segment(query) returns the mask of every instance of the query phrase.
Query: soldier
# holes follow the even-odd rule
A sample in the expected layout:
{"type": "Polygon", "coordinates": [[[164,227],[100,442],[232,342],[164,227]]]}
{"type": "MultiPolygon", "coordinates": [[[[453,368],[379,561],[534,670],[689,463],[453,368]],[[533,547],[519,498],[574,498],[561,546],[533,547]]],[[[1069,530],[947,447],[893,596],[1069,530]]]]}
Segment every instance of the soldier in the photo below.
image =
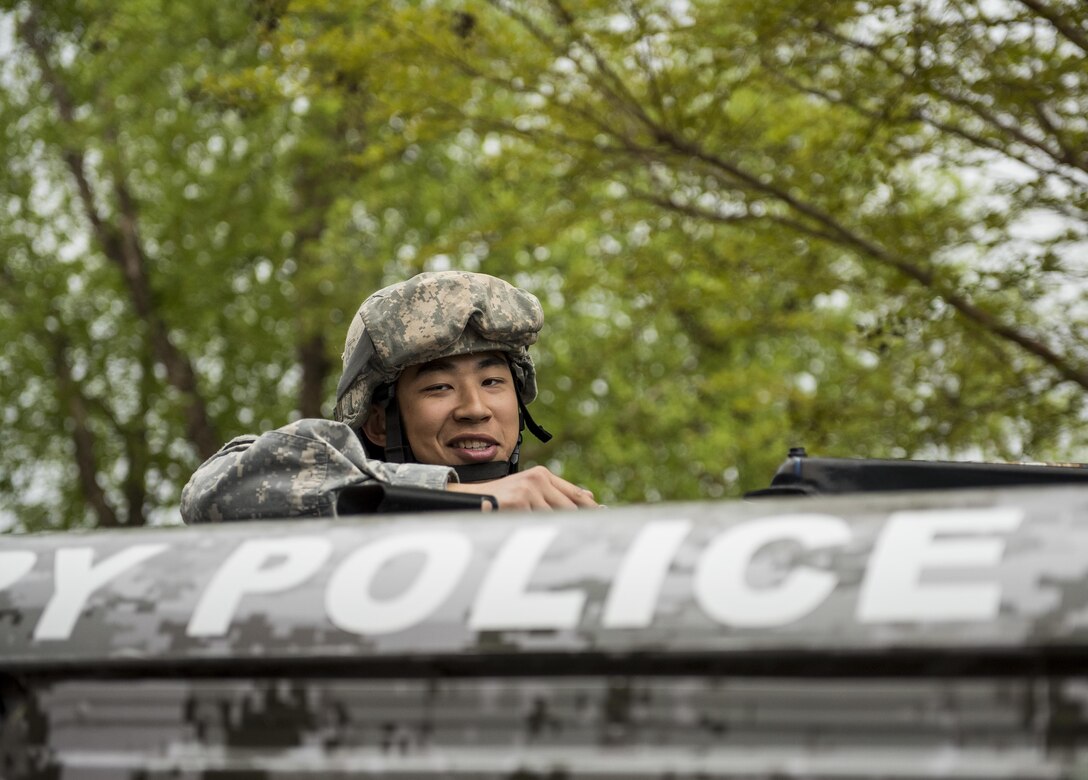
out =
{"type": "Polygon", "coordinates": [[[501,509],[534,509],[596,507],[592,494],[540,467],[517,471],[524,427],[546,442],[551,436],[534,422],[526,407],[536,396],[536,371],[528,350],[543,324],[543,311],[534,295],[485,274],[452,271],[424,273],[376,292],[364,301],[348,330],[333,420],[304,419],[261,435],[236,437],[197,469],[182,492],[181,512],[186,523],[334,515],[343,489],[373,481],[495,496],[501,509]]]}

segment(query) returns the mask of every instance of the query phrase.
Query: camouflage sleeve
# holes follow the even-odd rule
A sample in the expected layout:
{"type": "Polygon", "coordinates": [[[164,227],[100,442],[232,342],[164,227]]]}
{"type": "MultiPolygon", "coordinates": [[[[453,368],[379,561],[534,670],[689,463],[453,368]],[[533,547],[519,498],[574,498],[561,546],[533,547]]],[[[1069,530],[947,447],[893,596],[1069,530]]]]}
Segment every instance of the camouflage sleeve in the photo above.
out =
{"type": "Polygon", "coordinates": [[[304,419],[259,436],[244,436],[233,439],[197,469],[182,492],[181,513],[186,524],[293,517],[334,517],[337,497],[342,488],[375,480],[393,484],[443,489],[449,481],[458,481],[455,472],[449,467],[418,464],[392,464],[368,458],[356,434],[346,424],[324,419],[304,419]]]}

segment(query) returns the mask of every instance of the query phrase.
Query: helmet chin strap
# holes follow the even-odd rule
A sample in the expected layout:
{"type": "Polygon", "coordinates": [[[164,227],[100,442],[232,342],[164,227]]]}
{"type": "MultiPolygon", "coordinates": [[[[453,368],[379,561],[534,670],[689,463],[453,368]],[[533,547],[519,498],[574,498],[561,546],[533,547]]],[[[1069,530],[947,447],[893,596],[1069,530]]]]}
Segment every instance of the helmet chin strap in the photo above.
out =
{"type": "Polygon", "coordinates": [[[516,471],[516,465],[512,465],[510,461],[495,461],[484,463],[456,465],[451,467],[456,472],[461,483],[476,483],[494,480],[507,476],[516,471]]]}
{"type": "Polygon", "coordinates": [[[395,386],[390,385],[385,405],[386,421],[386,442],[384,450],[384,459],[391,463],[412,463],[416,461],[404,434],[398,403],[395,394],[395,386]]]}
{"type": "MultiPolygon", "coordinates": [[[[517,396],[519,411],[519,433],[515,447],[508,460],[483,463],[458,465],[452,466],[462,484],[495,480],[517,472],[519,467],[520,449],[523,437],[522,431],[526,428],[543,443],[549,441],[553,436],[533,419],[521,398],[520,387],[517,396]]],[[[394,388],[390,387],[385,407],[386,417],[386,444],[384,450],[384,458],[387,463],[413,463],[417,461],[404,434],[404,429],[394,388]]]]}

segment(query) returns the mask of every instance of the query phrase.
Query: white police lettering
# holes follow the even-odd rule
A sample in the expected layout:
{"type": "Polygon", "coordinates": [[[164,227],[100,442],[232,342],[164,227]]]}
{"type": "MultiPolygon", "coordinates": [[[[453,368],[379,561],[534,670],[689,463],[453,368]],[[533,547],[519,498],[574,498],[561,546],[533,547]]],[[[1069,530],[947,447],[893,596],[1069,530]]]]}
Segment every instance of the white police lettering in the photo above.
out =
{"type": "Polygon", "coordinates": [[[998,614],[1001,592],[998,582],[922,583],[925,573],[938,569],[992,567],[999,563],[1004,551],[1005,540],[991,535],[1009,533],[1019,526],[1024,513],[1018,508],[992,508],[927,511],[905,511],[892,514],[875,545],[859,595],[857,618],[864,623],[903,621],[969,621],[994,619],[998,614]],[[970,539],[938,539],[940,535],[974,536],[970,539]]]}
{"type": "Polygon", "coordinates": [[[697,565],[693,582],[694,595],[700,607],[717,622],[734,627],[766,627],[782,625],[799,619],[818,607],[833,590],[837,582],[834,574],[803,566],[795,568],[780,583],[768,588],[752,588],[747,579],[749,565],[754,555],[768,543],[779,541],[798,542],[808,550],[845,545],[851,537],[849,528],[843,519],[823,514],[796,514],[748,522],[729,529],[718,535],[704,551],[697,565]]]}
{"type": "Polygon", "coordinates": [[[34,640],[61,640],[69,637],[79,616],[91,594],[100,587],[132,568],[167,549],[167,544],[148,544],[129,547],[94,565],[94,550],[89,547],[57,549],[54,561],[54,592],[35,627],[34,640]]]}
{"type": "Polygon", "coordinates": [[[453,531],[432,531],[389,536],[358,549],[339,566],[330,580],[326,594],[326,611],[332,623],[343,630],[366,635],[384,634],[407,629],[426,619],[447,599],[463,576],[472,556],[472,545],[464,535],[453,531]],[[386,564],[407,553],[422,553],[425,557],[422,568],[408,588],[395,597],[381,600],[374,598],[371,592],[375,576],[386,564]]]}
{"type": "Polygon", "coordinates": [[[602,627],[607,628],[642,628],[650,625],[662,585],[675,555],[692,525],[689,520],[652,521],[643,527],[629,548],[611,586],[602,616],[602,627]]]}
{"type": "MultiPolygon", "coordinates": [[[[333,542],[322,534],[242,540],[212,575],[196,603],[186,630],[189,637],[226,636],[239,613],[266,612],[274,621],[276,602],[258,596],[285,593],[315,579],[298,597],[312,600],[304,607],[319,615],[322,604],[330,624],[353,634],[374,636],[413,629],[447,606],[451,620],[465,613],[469,629],[477,631],[573,630],[584,620],[603,631],[650,628],[674,563],[682,548],[694,569],[689,580],[681,569],[671,583],[674,588],[690,587],[692,599],[711,621],[733,629],[775,628],[802,619],[824,604],[839,583],[832,555],[853,539],[845,519],[825,514],[801,513],[759,518],[725,526],[703,546],[688,540],[696,524],[687,518],[647,521],[635,533],[616,569],[600,610],[585,613],[587,590],[568,584],[577,579],[558,559],[549,581],[538,570],[563,528],[562,524],[515,527],[496,549],[475,549],[472,529],[397,529],[347,550],[335,569],[323,570],[332,556],[333,542]],[[778,541],[796,547],[796,564],[769,567],[773,582],[752,582],[761,549],[778,541]],[[389,564],[410,553],[424,556],[408,584],[391,596],[381,596],[389,564]],[[474,561],[485,568],[476,594],[467,592],[466,575],[474,561]]],[[[1025,512],[1016,507],[900,511],[888,516],[865,563],[861,549],[851,549],[851,571],[866,563],[853,611],[859,624],[992,620],[999,616],[1002,595],[998,571],[1008,536],[1020,526],[1025,512]]],[[[53,556],[53,591],[32,631],[37,641],[68,639],[94,593],[168,549],[168,544],[140,544],[124,548],[96,562],[93,546],[60,547],[53,556]]],[[[5,599],[44,559],[41,552],[0,550],[0,593],[5,599]]],[[[161,567],[176,583],[186,576],[175,562],[161,567]]]]}
{"type": "Polygon", "coordinates": [[[469,621],[470,627],[476,630],[556,630],[573,628],[577,625],[586,597],[584,592],[574,589],[550,592],[528,592],[528,584],[541,559],[558,533],[558,528],[550,525],[518,529],[510,536],[494,558],[477,595],[469,621]]]}
{"type": "Polygon", "coordinates": [[[0,591],[8,588],[28,573],[33,567],[38,556],[30,551],[6,551],[0,553],[0,591]]]}
{"type": "Polygon", "coordinates": [[[239,604],[245,594],[265,594],[286,591],[299,585],[313,575],[325,562],[331,552],[331,542],[321,537],[286,537],[264,540],[248,540],[242,543],[219,569],[205,590],[188,625],[187,632],[189,636],[223,636],[227,631],[239,604]],[[281,559],[275,565],[265,566],[276,559],[281,559]]]}

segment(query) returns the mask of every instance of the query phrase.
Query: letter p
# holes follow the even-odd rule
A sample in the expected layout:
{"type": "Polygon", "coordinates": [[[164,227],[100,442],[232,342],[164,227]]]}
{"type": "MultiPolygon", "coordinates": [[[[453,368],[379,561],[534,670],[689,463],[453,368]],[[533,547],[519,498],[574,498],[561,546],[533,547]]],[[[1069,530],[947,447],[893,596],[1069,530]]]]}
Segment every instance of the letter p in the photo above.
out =
{"type": "Polygon", "coordinates": [[[188,625],[187,635],[195,637],[221,636],[225,634],[243,597],[248,594],[267,594],[288,590],[304,582],[320,568],[331,552],[331,542],[320,537],[291,537],[266,540],[248,540],[241,544],[220,568],[207,587],[188,625]],[[276,559],[280,559],[273,565],[267,565],[276,559]]]}

